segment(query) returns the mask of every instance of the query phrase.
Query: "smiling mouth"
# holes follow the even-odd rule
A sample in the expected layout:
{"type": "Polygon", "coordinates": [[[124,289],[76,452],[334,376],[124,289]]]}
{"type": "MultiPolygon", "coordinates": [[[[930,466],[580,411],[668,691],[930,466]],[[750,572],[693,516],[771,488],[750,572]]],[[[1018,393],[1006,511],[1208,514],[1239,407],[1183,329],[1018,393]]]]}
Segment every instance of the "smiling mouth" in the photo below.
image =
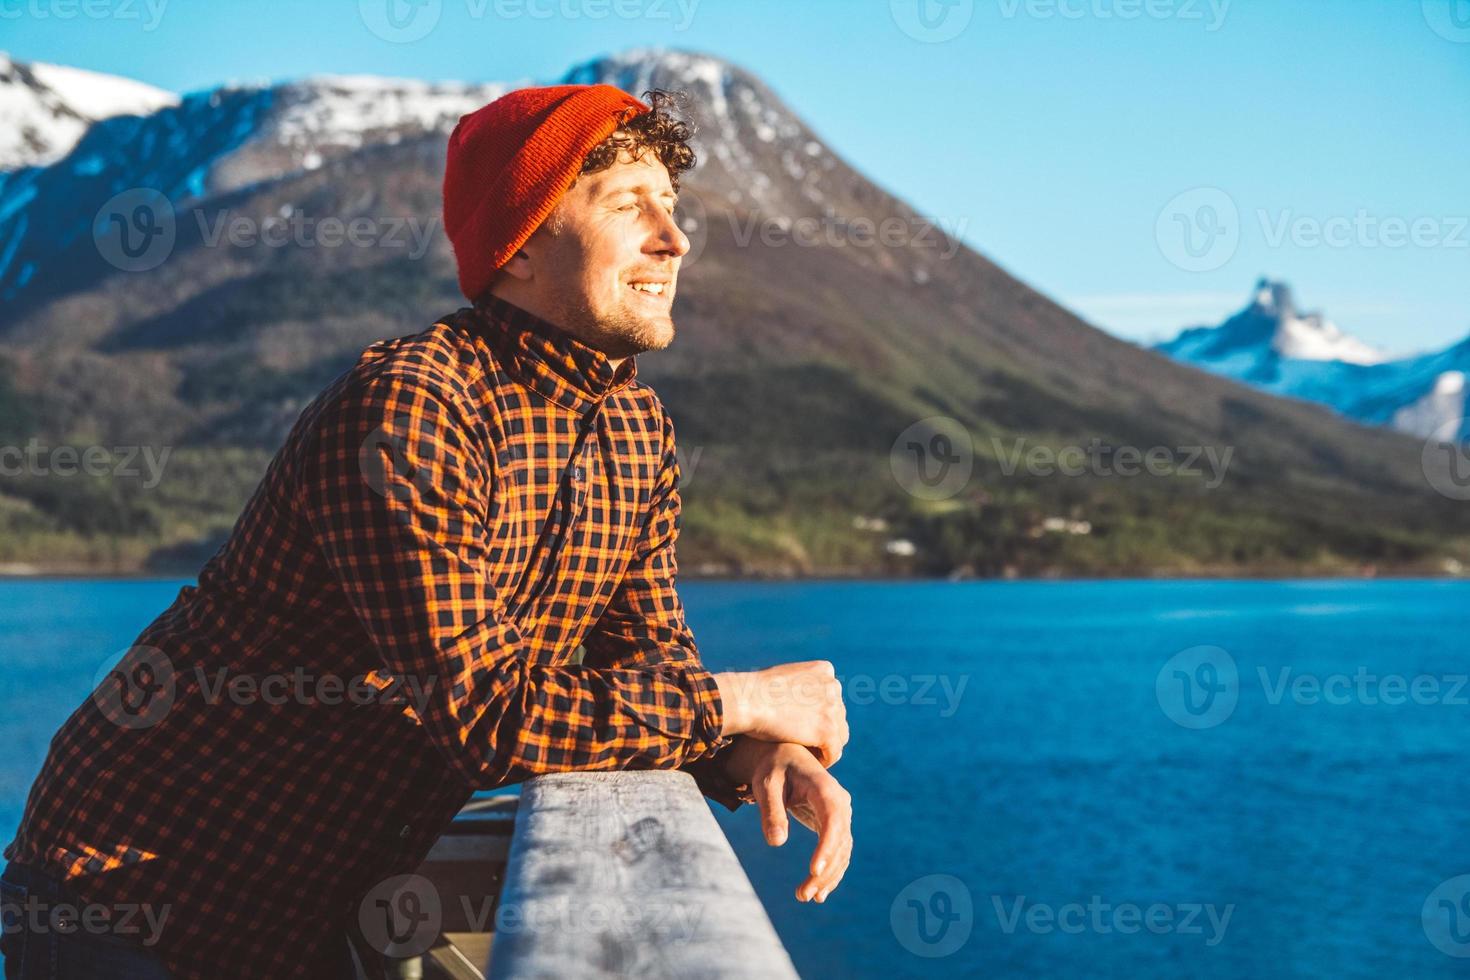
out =
{"type": "Polygon", "coordinates": [[[632,292],[648,300],[660,303],[669,302],[671,290],[671,283],[655,283],[639,284],[629,283],[628,287],[632,292]]]}

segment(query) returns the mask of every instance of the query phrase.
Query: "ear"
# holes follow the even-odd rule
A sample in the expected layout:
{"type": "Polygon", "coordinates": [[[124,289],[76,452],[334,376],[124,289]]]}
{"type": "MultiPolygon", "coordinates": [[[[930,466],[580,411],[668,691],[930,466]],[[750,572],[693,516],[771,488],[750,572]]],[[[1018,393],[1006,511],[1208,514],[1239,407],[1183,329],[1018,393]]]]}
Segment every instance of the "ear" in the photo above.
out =
{"type": "Polygon", "coordinates": [[[531,278],[531,265],[530,258],[523,249],[518,251],[497,270],[497,277],[505,276],[524,281],[531,278]]]}

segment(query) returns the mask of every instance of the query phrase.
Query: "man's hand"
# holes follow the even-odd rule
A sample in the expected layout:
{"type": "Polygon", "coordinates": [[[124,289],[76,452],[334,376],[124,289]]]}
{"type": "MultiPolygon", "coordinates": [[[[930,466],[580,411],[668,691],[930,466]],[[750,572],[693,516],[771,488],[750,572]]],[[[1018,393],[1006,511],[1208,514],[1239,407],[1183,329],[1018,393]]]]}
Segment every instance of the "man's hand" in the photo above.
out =
{"type": "Polygon", "coordinates": [[[851,796],[805,747],[796,744],[766,742],[747,737],[737,740],[725,769],[737,782],[749,783],[761,811],[765,838],[772,847],[784,844],[788,835],[787,812],[819,835],[809,866],[809,874],[794,891],[797,900],[822,902],[838,884],[849,866],[853,844],[851,796]]]}
{"type": "Polygon", "coordinates": [[[787,742],[809,747],[824,767],[831,767],[839,758],[849,736],[841,685],[836,679],[834,666],[829,661],[811,661],[781,665],[760,671],[714,674],[724,708],[723,736],[747,735],[754,739],[777,743],[787,742]]]}

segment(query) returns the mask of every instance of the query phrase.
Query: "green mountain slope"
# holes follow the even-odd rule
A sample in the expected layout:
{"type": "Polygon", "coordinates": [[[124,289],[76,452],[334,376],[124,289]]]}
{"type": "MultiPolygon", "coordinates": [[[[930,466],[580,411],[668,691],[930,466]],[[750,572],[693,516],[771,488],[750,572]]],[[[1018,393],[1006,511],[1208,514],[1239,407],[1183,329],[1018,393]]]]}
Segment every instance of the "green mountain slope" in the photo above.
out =
{"type": "MultiPolygon", "coordinates": [[[[639,372],[669,404],[677,425],[685,476],[681,566],[686,574],[1163,574],[1436,573],[1470,558],[1470,509],[1433,492],[1420,469],[1420,442],[1347,422],[1316,406],[1270,397],[1109,337],[933,228],[904,204],[830,156],[819,197],[797,176],[774,179],[760,200],[713,154],[686,182],[683,207],[697,249],[681,274],[673,347],[639,357],[639,372]],[[937,416],[974,449],[970,480],[936,500],[902,476],[913,424],[937,416]],[[1168,455],[1170,473],[1125,477],[1110,464],[1073,477],[1024,463],[1030,452],[1127,450],[1168,455]],[[781,232],[803,217],[832,235],[832,242],[797,244],[781,232]],[[894,245],[866,240],[862,220],[909,229],[894,245]],[[1212,472],[1206,452],[1229,466],[1212,472]]],[[[25,475],[0,477],[0,564],[49,570],[192,571],[218,545],[303,405],[371,341],[416,331],[463,304],[438,218],[443,136],[429,135],[340,155],[323,166],[203,199],[179,211],[178,239],[167,261],[146,273],[115,272],[20,310],[0,334],[0,445],[144,447],[168,457],[155,486],[146,476],[25,475]],[[292,212],[432,230],[422,254],[403,244],[243,246],[208,241],[221,216],[259,222],[292,212]]],[[[653,85],[680,83],[667,66],[648,75],[653,85]]],[[[733,138],[726,122],[703,131],[708,141],[733,138]]],[[[726,86],[760,84],[732,68],[726,86]]],[[[751,167],[780,174],[780,164],[756,160],[751,167]]]]}

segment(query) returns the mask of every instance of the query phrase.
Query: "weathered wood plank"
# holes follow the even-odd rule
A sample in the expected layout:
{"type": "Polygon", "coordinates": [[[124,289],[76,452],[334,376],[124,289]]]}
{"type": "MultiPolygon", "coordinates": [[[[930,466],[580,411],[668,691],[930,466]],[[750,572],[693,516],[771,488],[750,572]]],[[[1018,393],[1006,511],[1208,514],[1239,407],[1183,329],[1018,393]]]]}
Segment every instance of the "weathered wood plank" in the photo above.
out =
{"type": "Polygon", "coordinates": [[[796,978],[796,972],[759,900],[691,776],[678,770],[602,773],[559,773],[531,779],[522,790],[489,973],[492,980],[581,977],[796,978]]]}

